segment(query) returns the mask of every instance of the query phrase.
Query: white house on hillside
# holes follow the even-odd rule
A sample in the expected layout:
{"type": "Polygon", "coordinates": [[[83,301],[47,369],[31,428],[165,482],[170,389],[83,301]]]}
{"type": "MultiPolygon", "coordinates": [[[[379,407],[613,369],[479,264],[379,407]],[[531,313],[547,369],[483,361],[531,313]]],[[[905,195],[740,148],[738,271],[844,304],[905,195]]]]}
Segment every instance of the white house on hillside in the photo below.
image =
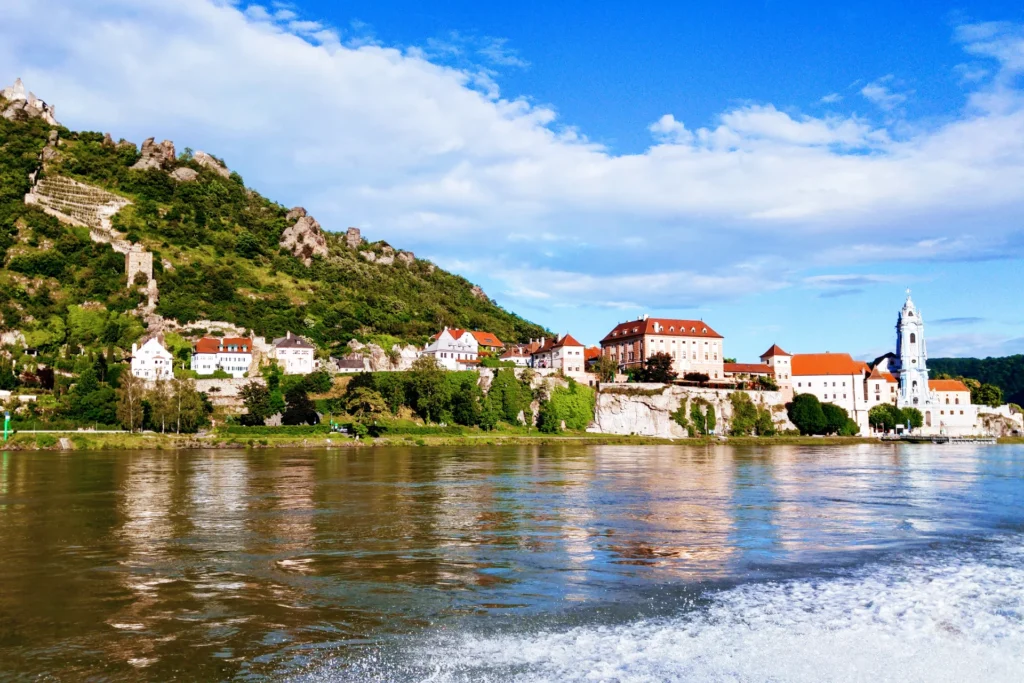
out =
{"type": "Polygon", "coordinates": [[[171,354],[155,336],[147,341],[140,347],[136,344],[132,344],[131,371],[134,376],[142,379],[154,381],[168,380],[173,378],[173,358],[171,354]]]}
{"type": "Polygon", "coordinates": [[[247,338],[227,338],[219,339],[211,337],[204,337],[197,342],[194,347],[190,365],[191,369],[201,375],[209,375],[219,370],[225,371],[235,378],[241,378],[245,376],[249,369],[252,362],[252,340],[247,338]]]}
{"type": "Polygon", "coordinates": [[[457,329],[450,329],[446,327],[424,348],[420,355],[433,357],[440,366],[450,370],[465,368],[465,361],[477,362],[479,354],[479,343],[473,334],[465,330],[457,329]]]}
{"type": "Polygon", "coordinates": [[[289,330],[285,337],[273,339],[274,350],[273,354],[275,359],[280,363],[285,374],[289,375],[300,374],[309,374],[315,370],[315,346],[304,338],[294,335],[289,330]]]}

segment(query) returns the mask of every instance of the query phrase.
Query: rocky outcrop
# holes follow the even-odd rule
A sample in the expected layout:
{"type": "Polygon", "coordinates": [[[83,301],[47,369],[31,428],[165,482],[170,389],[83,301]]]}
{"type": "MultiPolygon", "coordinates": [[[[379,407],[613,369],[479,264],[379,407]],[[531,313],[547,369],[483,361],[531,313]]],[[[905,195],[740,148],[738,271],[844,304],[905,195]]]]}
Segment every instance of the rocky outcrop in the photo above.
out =
{"type": "Polygon", "coordinates": [[[154,138],[149,138],[143,142],[141,150],[141,157],[131,168],[134,170],[146,170],[153,169],[160,170],[168,167],[174,164],[177,159],[173,142],[165,140],[161,143],[156,143],[154,138]]]}
{"type": "Polygon", "coordinates": [[[325,257],[329,254],[326,238],[320,225],[314,218],[306,214],[305,210],[300,207],[289,212],[288,216],[298,215],[297,221],[283,232],[279,245],[291,253],[308,267],[312,264],[312,259],[316,256],[325,257]],[[301,215],[296,214],[296,211],[301,211],[301,215]]]}
{"type": "MultiPolygon", "coordinates": [[[[687,431],[673,420],[672,414],[683,404],[689,405],[697,399],[714,407],[717,420],[717,433],[727,433],[732,416],[732,404],[729,398],[730,390],[703,389],[653,384],[620,384],[603,386],[597,395],[594,423],[588,431],[607,434],[638,435],[671,439],[688,437],[687,431]]],[[[784,404],[782,394],[778,392],[744,392],[749,394],[754,403],[770,408],[784,404]]],[[[772,416],[778,430],[792,429],[785,412],[772,410],[772,416]]]]}
{"type": "Polygon", "coordinates": [[[305,208],[301,207],[293,207],[286,215],[286,220],[289,222],[297,221],[300,218],[307,216],[307,212],[305,208]]]}
{"type": "Polygon", "coordinates": [[[348,345],[351,350],[364,356],[365,369],[372,372],[391,371],[405,371],[410,369],[415,361],[419,356],[419,352],[415,346],[409,345],[403,347],[397,344],[393,346],[390,352],[375,344],[365,345],[355,340],[351,340],[348,345]]]}
{"type": "Polygon", "coordinates": [[[479,285],[474,285],[471,289],[471,294],[478,299],[482,301],[489,301],[489,298],[484,291],[479,285]]]}
{"type": "Polygon", "coordinates": [[[173,179],[180,182],[192,182],[196,180],[198,176],[198,172],[191,168],[187,167],[181,167],[176,169],[170,174],[173,179]]]}
{"type": "Polygon", "coordinates": [[[229,178],[231,173],[229,169],[224,164],[214,157],[202,151],[196,151],[193,156],[193,160],[202,166],[211,170],[225,178],[229,178]]]}
{"type": "Polygon", "coordinates": [[[415,256],[412,252],[400,251],[396,256],[396,260],[401,263],[407,266],[412,266],[415,262],[415,256]]]}
{"type": "Polygon", "coordinates": [[[55,108],[38,98],[31,92],[27,91],[22,81],[18,78],[13,85],[3,89],[0,94],[4,102],[0,103],[0,115],[5,119],[13,121],[23,121],[34,118],[43,119],[48,125],[59,126],[59,122],[55,118],[55,108]]]}
{"type": "Polygon", "coordinates": [[[978,422],[983,434],[999,437],[1019,436],[1024,433],[1024,416],[1009,410],[1001,412],[981,412],[987,409],[982,407],[978,414],[978,422]]]}
{"type": "Polygon", "coordinates": [[[349,227],[346,232],[344,240],[345,239],[346,246],[350,249],[357,249],[363,242],[360,229],[353,227],[349,227]]]}

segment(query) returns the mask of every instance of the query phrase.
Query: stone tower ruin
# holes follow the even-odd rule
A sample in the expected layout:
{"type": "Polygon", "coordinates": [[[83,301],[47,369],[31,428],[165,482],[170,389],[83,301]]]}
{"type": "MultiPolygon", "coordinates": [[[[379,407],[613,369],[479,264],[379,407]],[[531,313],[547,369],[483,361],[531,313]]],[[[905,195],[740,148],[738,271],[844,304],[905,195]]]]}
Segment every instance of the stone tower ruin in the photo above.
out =
{"type": "Polygon", "coordinates": [[[135,280],[137,273],[144,273],[149,284],[153,279],[153,256],[151,252],[146,251],[142,251],[138,245],[134,245],[125,255],[125,267],[127,278],[127,282],[129,289],[136,286],[135,280]]]}

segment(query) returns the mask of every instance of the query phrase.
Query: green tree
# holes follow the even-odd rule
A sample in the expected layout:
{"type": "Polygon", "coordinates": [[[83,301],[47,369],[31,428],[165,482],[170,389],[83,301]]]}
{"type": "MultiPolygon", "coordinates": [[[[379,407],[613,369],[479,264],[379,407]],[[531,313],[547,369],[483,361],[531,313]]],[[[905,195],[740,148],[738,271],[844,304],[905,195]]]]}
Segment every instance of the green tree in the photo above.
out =
{"type": "Polygon", "coordinates": [[[204,396],[196,390],[196,386],[194,380],[183,378],[176,378],[170,382],[171,386],[170,400],[172,407],[172,416],[176,433],[186,432],[191,433],[197,430],[204,422],[212,407],[204,400],[204,396]]]}
{"type": "Polygon", "coordinates": [[[714,405],[708,404],[706,408],[705,424],[706,426],[706,433],[711,434],[716,433],[717,421],[714,405]]]}
{"type": "Polygon", "coordinates": [[[537,421],[537,427],[542,433],[553,434],[558,434],[561,430],[561,421],[558,416],[556,411],[549,400],[542,400],[539,405],[537,421]]]}
{"type": "Polygon", "coordinates": [[[347,413],[361,420],[368,418],[377,419],[389,410],[385,399],[378,391],[365,387],[358,387],[348,397],[345,407],[347,413]]]}
{"type": "Polygon", "coordinates": [[[242,416],[242,423],[251,426],[257,426],[264,425],[267,418],[273,415],[271,401],[271,393],[267,386],[258,382],[251,381],[241,387],[239,393],[247,410],[247,414],[242,416]]]}
{"type": "Polygon", "coordinates": [[[448,407],[450,396],[448,392],[449,387],[445,380],[445,370],[439,366],[431,356],[423,356],[414,362],[409,373],[411,386],[415,395],[415,407],[418,414],[428,423],[440,421],[448,407]]]}
{"type": "Polygon", "coordinates": [[[759,407],[755,427],[757,436],[773,436],[776,432],[776,428],[770,410],[759,407]]]}
{"type": "Polygon", "coordinates": [[[1003,404],[1003,393],[1001,388],[993,384],[984,383],[980,383],[978,387],[971,392],[971,402],[976,405],[983,405],[991,407],[997,407],[1003,404]]]}
{"type": "Polygon", "coordinates": [[[593,371],[598,377],[601,382],[613,382],[619,370],[617,361],[609,355],[601,355],[593,367],[593,371]]]}
{"type": "Polygon", "coordinates": [[[901,412],[901,421],[913,429],[917,429],[923,426],[924,421],[923,416],[920,410],[913,407],[903,408],[901,412]]]}
{"type": "Polygon", "coordinates": [[[143,408],[143,400],[145,396],[145,382],[129,372],[121,378],[120,385],[116,392],[117,396],[117,418],[123,427],[131,432],[138,430],[142,424],[144,415],[143,408]]]}
{"type": "Polygon", "coordinates": [[[642,372],[643,381],[655,383],[668,383],[676,379],[678,374],[673,368],[673,359],[671,355],[663,352],[659,352],[651,355],[646,361],[643,373],[642,372]]]}
{"type": "Polygon", "coordinates": [[[5,390],[10,391],[17,387],[18,380],[14,370],[13,362],[8,357],[0,357],[0,390],[5,390]]]}
{"type": "Polygon", "coordinates": [[[889,403],[886,403],[873,406],[869,411],[868,416],[869,425],[876,430],[885,432],[889,432],[894,430],[897,423],[902,423],[902,416],[899,410],[893,405],[889,403]]]}
{"type": "Polygon", "coordinates": [[[730,425],[729,434],[733,436],[742,436],[749,435],[755,432],[758,421],[758,412],[749,395],[741,391],[735,391],[728,396],[732,407],[732,419],[730,425]]]}
{"type": "Polygon", "coordinates": [[[803,435],[815,435],[824,433],[826,426],[826,419],[820,402],[814,394],[799,394],[794,397],[793,401],[786,406],[789,419],[803,435]]]}
{"type": "Polygon", "coordinates": [[[289,388],[285,395],[286,407],[281,419],[283,425],[315,425],[319,424],[320,419],[313,403],[309,398],[305,388],[301,383],[289,388]]]}
{"type": "Polygon", "coordinates": [[[567,429],[581,431],[587,428],[594,419],[594,412],[596,400],[596,393],[590,387],[579,384],[575,380],[569,379],[567,387],[557,387],[552,390],[548,404],[560,423],[564,421],[567,429]]]}
{"type": "Polygon", "coordinates": [[[157,381],[151,390],[145,395],[151,409],[151,423],[154,429],[158,428],[161,433],[165,433],[169,424],[174,421],[174,410],[169,386],[170,382],[157,381]]]}
{"type": "Polygon", "coordinates": [[[844,428],[850,419],[847,411],[841,407],[831,403],[822,403],[821,408],[824,418],[824,427],[821,433],[826,434],[839,434],[844,428]]]}

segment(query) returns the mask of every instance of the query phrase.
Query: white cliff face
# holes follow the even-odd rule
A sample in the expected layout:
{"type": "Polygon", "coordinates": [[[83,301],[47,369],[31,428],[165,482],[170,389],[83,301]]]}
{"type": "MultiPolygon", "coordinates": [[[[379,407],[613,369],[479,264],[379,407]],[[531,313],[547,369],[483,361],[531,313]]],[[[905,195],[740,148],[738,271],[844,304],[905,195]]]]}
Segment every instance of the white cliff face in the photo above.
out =
{"type": "Polygon", "coordinates": [[[419,351],[415,346],[409,345],[403,347],[397,344],[393,346],[390,352],[375,344],[365,345],[355,340],[351,340],[347,346],[354,351],[364,354],[364,366],[367,371],[375,372],[388,371],[406,371],[411,369],[414,362],[419,356],[419,351]]]}
{"type": "MultiPolygon", "coordinates": [[[[701,399],[714,407],[717,421],[716,433],[727,433],[732,417],[731,390],[700,389],[650,384],[624,385],[604,386],[598,394],[595,409],[595,420],[589,431],[598,433],[628,435],[633,434],[667,439],[684,438],[688,436],[686,430],[676,423],[672,416],[684,402],[689,403],[696,399],[701,399]]],[[[781,392],[747,392],[755,404],[764,406],[771,410],[777,430],[793,429],[784,411],[776,408],[785,404],[781,392]]]]}
{"type": "Polygon", "coordinates": [[[287,219],[297,221],[285,230],[280,240],[280,246],[290,252],[302,261],[307,267],[311,265],[314,256],[326,257],[329,252],[325,236],[319,223],[301,207],[297,207],[288,213],[287,219]]]}

